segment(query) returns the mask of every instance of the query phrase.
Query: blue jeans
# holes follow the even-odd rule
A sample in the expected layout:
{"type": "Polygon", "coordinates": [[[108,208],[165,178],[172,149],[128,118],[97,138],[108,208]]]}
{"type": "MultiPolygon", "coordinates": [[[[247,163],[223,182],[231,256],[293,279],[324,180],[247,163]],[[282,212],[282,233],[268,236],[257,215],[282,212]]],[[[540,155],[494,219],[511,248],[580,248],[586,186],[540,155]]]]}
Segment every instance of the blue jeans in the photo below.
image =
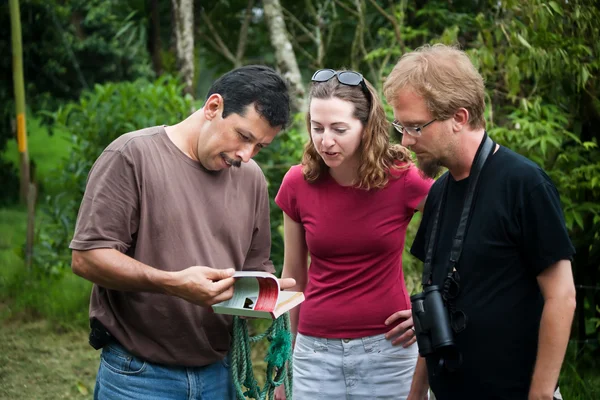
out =
{"type": "Polygon", "coordinates": [[[235,396],[229,366],[229,357],[223,360],[204,367],[175,367],[151,363],[133,355],[119,344],[111,343],[102,349],[100,366],[98,372],[94,394],[94,400],[120,400],[124,399],[149,400],[234,400],[235,396]]]}

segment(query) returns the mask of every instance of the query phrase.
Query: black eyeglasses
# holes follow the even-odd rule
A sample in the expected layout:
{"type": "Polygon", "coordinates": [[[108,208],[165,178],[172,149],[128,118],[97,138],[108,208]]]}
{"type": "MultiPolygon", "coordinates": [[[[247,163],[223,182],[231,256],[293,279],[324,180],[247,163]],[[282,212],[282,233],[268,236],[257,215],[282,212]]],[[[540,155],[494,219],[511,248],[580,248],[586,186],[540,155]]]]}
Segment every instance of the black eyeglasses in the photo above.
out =
{"type": "Polygon", "coordinates": [[[370,93],[362,75],[358,72],[347,70],[349,71],[336,71],[332,69],[320,69],[315,72],[311,78],[312,82],[326,82],[333,78],[334,76],[338,78],[339,83],[350,86],[361,86],[361,87],[365,93],[370,99],[370,93]]]}
{"type": "Polygon", "coordinates": [[[437,120],[437,118],[435,118],[430,121],[419,127],[407,127],[403,126],[398,122],[400,121],[395,120],[392,122],[392,126],[401,134],[405,132],[411,136],[418,137],[420,137],[423,129],[431,124],[437,120]]]}

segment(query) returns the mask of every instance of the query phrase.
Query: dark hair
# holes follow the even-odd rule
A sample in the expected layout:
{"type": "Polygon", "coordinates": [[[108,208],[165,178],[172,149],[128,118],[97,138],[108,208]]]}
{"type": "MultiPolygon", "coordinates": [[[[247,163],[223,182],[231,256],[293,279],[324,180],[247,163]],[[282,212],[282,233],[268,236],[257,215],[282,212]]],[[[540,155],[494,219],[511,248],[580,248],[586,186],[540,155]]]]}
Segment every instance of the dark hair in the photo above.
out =
{"type": "Polygon", "coordinates": [[[290,101],[288,87],[284,79],[275,71],[269,67],[261,65],[248,65],[229,71],[214,82],[208,92],[207,98],[216,93],[222,96],[224,101],[223,119],[233,113],[243,116],[248,105],[253,104],[258,114],[267,120],[271,127],[280,127],[285,128],[289,122],[290,114],[290,101]]]}

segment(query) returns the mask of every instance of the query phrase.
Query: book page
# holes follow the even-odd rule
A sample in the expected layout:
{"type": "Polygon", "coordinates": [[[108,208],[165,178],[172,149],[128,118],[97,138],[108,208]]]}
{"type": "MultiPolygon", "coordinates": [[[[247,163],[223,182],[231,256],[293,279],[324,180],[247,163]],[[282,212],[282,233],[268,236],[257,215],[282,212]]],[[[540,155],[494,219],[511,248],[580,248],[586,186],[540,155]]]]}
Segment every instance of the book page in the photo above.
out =
{"type": "Polygon", "coordinates": [[[279,291],[279,287],[278,283],[276,279],[266,278],[257,278],[259,286],[259,295],[254,308],[256,310],[262,311],[266,311],[270,312],[274,310],[278,300],[279,291]]]}
{"type": "Polygon", "coordinates": [[[244,278],[242,279],[236,279],[234,285],[234,290],[233,297],[226,301],[220,303],[217,305],[224,307],[242,308],[253,309],[256,304],[259,294],[259,283],[257,278],[244,278]]]}

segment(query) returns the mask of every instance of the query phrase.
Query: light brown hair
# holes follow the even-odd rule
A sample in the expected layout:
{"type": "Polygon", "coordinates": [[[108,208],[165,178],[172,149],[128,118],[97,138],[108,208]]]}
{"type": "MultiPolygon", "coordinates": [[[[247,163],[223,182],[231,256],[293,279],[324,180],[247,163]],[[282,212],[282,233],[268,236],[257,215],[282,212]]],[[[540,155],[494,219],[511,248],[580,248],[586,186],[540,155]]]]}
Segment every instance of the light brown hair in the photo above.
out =
{"type": "MultiPolygon", "coordinates": [[[[410,152],[404,146],[391,144],[389,134],[390,124],[386,117],[382,102],[379,98],[376,91],[368,81],[364,80],[368,90],[368,96],[361,86],[350,86],[339,83],[336,76],[326,82],[314,82],[309,93],[309,105],[313,98],[322,99],[337,98],[354,104],[354,117],[361,121],[363,128],[361,143],[359,147],[360,159],[358,171],[358,180],[354,186],[366,190],[384,188],[388,183],[391,170],[406,168],[412,160],[410,152]]],[[[309,182],[315,182],[328,168],[316,149],[311,137],[305,147],[302,161],[304,178],[309,182]]],[[[310,136],[311,128],[310,106],[306,116],[307,128],[310,136]]]]}
{"type": "Polygon", "coordinates": [[[466,108],[469,113],[469,124],[472,129],[485,128],[484,112],[485,108],[485,91],[483,78],[476,69],[465,52],[453,47],[440,44],[422,46],[414,51],[403,55],[387,78],[384,85],[384,94],[389,104],[393,106],[400,90],[407,88],[411,89],[424,98],[427,106],[435,118],[441,120],[450,119],[459,108],[466,108]]]}

